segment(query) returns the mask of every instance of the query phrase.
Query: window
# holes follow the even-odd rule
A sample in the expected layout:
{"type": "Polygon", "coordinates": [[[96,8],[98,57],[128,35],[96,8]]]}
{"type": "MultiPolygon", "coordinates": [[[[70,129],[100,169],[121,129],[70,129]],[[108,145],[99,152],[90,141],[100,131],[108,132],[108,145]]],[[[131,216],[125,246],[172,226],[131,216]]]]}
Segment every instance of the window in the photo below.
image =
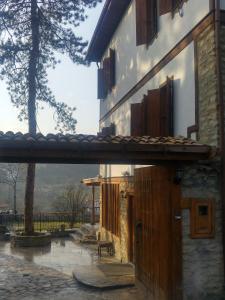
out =
{"type": "Polygon", "coordinates": [[[153,40],[157,33],[157,0],[136,0],[136,42],[137,46],[139,45],[148,44],[153,40]]]}
{"type": "Polygon", "coordinates": [[[119,229],[120,221],[119,223],[120,199],[119,184],[103,184],[102,187],[102,225],[104,228],[117,236],[119,236],[119,229]]]}
{"type": "Polygon", "coordinates": [[[145,95],[141,103],[131,104],[131,136],[141,136],[146,135],[154,137],[165,136],[173,136],[173,84],[172,80],[168,78],[165,84],[164,84],[158,89],[150,90],[147,95],[145,95]]]}
{"type": "Polygon", "coordinates": [[[103,67],[98,69],[98,99],[105,99],[109,93],[115,85],[115,50],[111,49],[109,51],[109,56],[104,59],[103,62],[103,67]]]}
{"type": "Polygon", "coordinates": [[[191,238],[213,238],[214,236],[215,220],[215,212],[214,203],[215,203],[214,199],[203,200],[201,199],[192,199],[191,212],[191,238]]]}

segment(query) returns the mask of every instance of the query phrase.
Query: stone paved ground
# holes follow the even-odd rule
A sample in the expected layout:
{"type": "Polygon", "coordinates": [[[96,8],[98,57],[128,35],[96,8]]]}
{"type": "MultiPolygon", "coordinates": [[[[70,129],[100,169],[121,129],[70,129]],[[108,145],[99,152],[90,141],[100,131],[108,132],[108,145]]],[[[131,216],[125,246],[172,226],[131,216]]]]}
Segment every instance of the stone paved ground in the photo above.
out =
{"type": "Polygon", "coordinates": [[[84,288],[77,284],[71,277],[56,270],[38,265],[34,263],[27,262],[21,259],[2,254],[0,256],[0,299],[3,300],[70,300],[116,300],[143,300],[146,298],[138,292],[136,288],[130,288],[107,291],[97,291],[84,288]]]}

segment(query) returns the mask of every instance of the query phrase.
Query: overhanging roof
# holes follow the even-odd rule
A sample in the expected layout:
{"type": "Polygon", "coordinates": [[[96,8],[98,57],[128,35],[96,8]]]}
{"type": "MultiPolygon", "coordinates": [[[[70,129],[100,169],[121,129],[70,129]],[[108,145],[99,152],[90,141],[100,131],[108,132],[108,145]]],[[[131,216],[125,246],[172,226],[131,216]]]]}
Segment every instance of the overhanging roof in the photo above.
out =
{"type": "Polygon", "coordinates": [[[154,138],[147,136],[140,137],[122,136],[115,136],[75,135],[49,134],[46,136],[39,134],[35,135],[9,132],[6,133],[0,132],[0,162],[22,162],[26,163],[30,162],[39,163],[98,164],[100,163],[105,164],[152,164],[169,162],[174,161],[191,161],[208,159],[211,155],[212,149],[210,146],[199,144],[194,141],[181,137],[164,137],[154,138]]]}
{"type": "Polygon", "coordinates": [[[106,0],[105,4],[98,22],[88,49],[87,55],[86,57],[88,61],[97,62],[101,60],[103,54],[109,43],[127,8],[131,1],[132,0],[106,0]]]}
{"type": "Polygon", "coordinates": [[[81,183],[85,184],[87,186],[100,186],[101,181],[101,177],[96,177],[94,178],[86,178],[81,180],[81,183]]]}

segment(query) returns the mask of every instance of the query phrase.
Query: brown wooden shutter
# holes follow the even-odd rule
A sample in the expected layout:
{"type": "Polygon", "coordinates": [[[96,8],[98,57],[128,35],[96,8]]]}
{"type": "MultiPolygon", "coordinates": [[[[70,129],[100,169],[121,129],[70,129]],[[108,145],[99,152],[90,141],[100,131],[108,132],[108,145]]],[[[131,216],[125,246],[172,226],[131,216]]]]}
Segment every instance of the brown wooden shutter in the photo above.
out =
{"type": "Polygon", "coordinates": [[[136,0],[136,42],[137,46],[140,45],[147,44],[152,41],[157,32],[157,0],[136,0]]]}
{"type": "Polygon", "coordinates": [[[172,9],[172,1],[174,0],[160,0],[159,3],[159,14],[162,15],[167,13],[171,11],[172,9]]]}
{"type": "Polygon", "coordinates": [[[120,199],[119,184],[103,184],[102,187],[102,225],[105,229],[118,236],[119,236],[119,232],[120,224],[119,220],[120,208],[120,199]]]}
{"type": "Polygon", "coordinates": [[[147,39],[147,21],[148,23],[147,16],[147,1],[145,0],[136,0],[136,44],[139,45],[145,44],[147,39]]]}
{"type": "Polygon", "coordinates": [[[116,80],[116,72],[115,74],[116,69],[115,58],[116,60],[115,51],[116,50],[110,49],[110,57],[109,55],[110,61],[110,67],[109,65],[110,71],[110,90],[115,86],[116,80]]]}
{"type": "Polygon", "coordinates": [[[101,67],[99,70],[98,68],[98,91],[97,95],[98,99],[105,99],[106,95],[105,81],[104,76],[104,71],[101,67]]]}
{"type": "Polygon", "coordinates": [[[143,134],[143,128],[142,123],[143,125],[142,114],[142,103],[138,103],[134,104],[131,104],[131,136],[142,136],[143,134]]]}
{"type": "Polygon", "coordinates": [[[173,127],[173,81],[169,78],[167,78],[167,80],[166,84],[161,87],[160,90],[160,108],[161,106],[160,113],[160,131],[162,136],[173,136],[174,132],[173,127]]]}
{"type": "Polygon", "coordinates": [[[107,94],[110,89],[110,57],[108,57],[104,59],[103,62],[104,79],[105,84],[106,94],[107,94]]]}
{"type": "Polygon", "coordinates": [[[148,0],[148,21],[149,25],[148,26],[148,30],[147,43],[151,42],[153,40],[157,33],[158,24],[157,11],[157,0],[148,0]]]}
{"type": "Polygon", "coordinates": [[[155,90],[148,91],[148,95],[144,97],[143,105],[144,117],[143,116],[144,124],[144,135],[150,135],[148,136],[156,137],[161,136],[160,127],[160,94],[159,89],[153,89],[155,90]]]}

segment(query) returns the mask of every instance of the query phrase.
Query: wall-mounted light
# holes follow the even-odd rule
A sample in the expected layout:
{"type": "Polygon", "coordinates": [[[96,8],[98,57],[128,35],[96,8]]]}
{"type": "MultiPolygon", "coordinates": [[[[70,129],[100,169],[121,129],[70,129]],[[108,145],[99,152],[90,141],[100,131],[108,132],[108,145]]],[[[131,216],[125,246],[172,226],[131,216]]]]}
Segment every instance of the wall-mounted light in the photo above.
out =
{"type": "Polygon", "coordinates": [[[122,190],[120,191],[121,197],[122,198],[124,199],[127,198],[128,194],[126,191],[122,190]]]}

